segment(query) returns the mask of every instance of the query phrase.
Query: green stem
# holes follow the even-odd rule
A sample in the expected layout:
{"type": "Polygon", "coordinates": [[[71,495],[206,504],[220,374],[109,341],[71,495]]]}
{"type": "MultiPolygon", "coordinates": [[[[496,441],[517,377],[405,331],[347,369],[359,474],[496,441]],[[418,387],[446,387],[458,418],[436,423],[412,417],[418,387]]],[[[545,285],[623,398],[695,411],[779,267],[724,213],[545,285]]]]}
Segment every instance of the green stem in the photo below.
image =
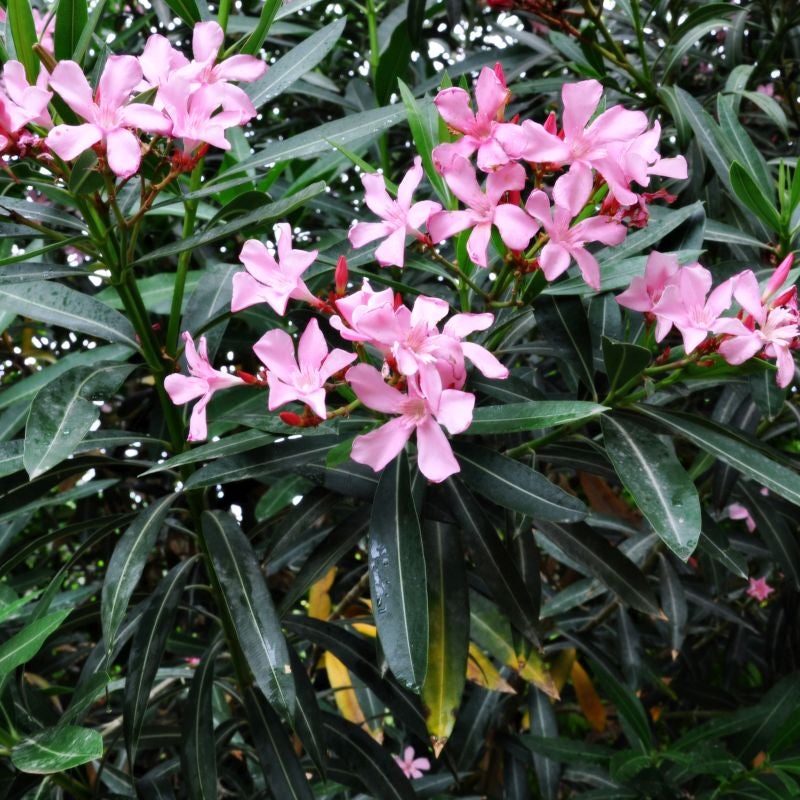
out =
{"type": "Polygon", "coordinates": [[[226,31],[229,17],[231,4],[230,0],[220,0],[218,10],[217,21],[223,31],[226,31]]]}
{"type": "MultiPolygon", "coordinates": [[[[173,356],[177,354],[181,312],[186,280],[191,257],[191,250],[185,250],[179,255],[166,339],[166,351],[173,356]]],[[[182,238],[186,239],[192,234],[196,220],[197,211],[199,200],[186,200],[182,234],[182,238]]],[[[200,188],[205,159],[200,159],[191,174],[189,191],[194,192],[200,188]]]]}

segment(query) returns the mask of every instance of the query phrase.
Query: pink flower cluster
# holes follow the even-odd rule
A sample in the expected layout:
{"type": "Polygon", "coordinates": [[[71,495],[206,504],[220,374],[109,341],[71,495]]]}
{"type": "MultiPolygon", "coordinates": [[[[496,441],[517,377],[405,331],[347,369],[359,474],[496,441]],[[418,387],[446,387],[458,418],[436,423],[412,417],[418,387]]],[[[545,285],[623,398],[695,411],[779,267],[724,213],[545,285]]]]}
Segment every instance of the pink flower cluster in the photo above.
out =
{"type": "Polygon", "coordinates": [[[126,178],[136,173],[141,162],[143,146],[140,134],[182,140],[183,153],[189,155],[204,143],[225,150],[231,148],[224,134],[228,128],[245,124],[257,113],[245,92],[230,81],[246,82],[255,80],[265,73],[266,63],[252,56],[238,55],[216,62],[225,34],[217,22],[202,22],[194,27],[191,60],[175,49],[165,37],[156,34],[150,37],[141,56],[109,55],[95,91],[91,88],[80,65],[70,60],[59,61],[51,76],[42,68],[36,86],[30,87],[18,62],[9,62],[4,69],[3,91],[0,95],[0,145],[5,149],[13,136],[30,122],[50,130],[45,140],[46,148],[68,162],[92,147],[105,154],[109,167],[118,177],[126,178]],[[45,89],[48,85],[82,121],[78,124],[60,124],[53,127],[46,109],[51,93],[45,89]],[[152,94],[151,102],[138,102],[152,94]]]}
{"type": "Polygon", "coordinates": [[[653,252],[648,258],[644,276],[634,278],[629,288],[616,298],[620,305],[650,315],[656,322],[655,339],[661,342],[674,326],[682,335],[685,353],[717,351],[729,364],[738,365],[759,354],[777,361],[777,384],[783,388],[790,383],[794,374],[794,360],[790,351],[800,346],[798,321],[797,291],[795,285],[777,295],[786,281],[793,261],[793,255],[786,257],[775,270],[762,291],[752,270],[740,272],[712,289],[712,274],[699,264],[679,267],[676,255],[653,252]],[[735,302],[740,306],[735,315],[724,315],[735,302]]]}
{"type": "Polygon", "coordinates": [[[660,129],[658,122],[649,129],[646,114],[614,106],[593,118],[602,97],[601,83],[589,80],[563,86],[563,125],[559,132],[554,113],[542,124],[532,121],[504,122],[504,111],[510,96],[500,66],[482,69],[475,88],[475,112],[468,93],[458,87],[440,91],[434,103],[453,134],[461,135],[456,141],[438,145],[433,151],[434,163],[452,193],[466,208],[446,211],[433,201],[412,202],[412,195],[423,177],[419,158],[399,186],[396,201],[390,197],[380,175],[363,175],[366,205],[383,221],[354,224],[348,235],[355,248],[384,237],[374,256],[381,266],[403,266],[406,233],[432,246],[469,229],[467,251],[472,262],[486,268],[492,228],[496,229],[505,246],[518,257],[541,269],[551,282],[576,262],[586,283],[598,290],[601,282],[598,261],[585,247],[591,243],[618,244],[626,237],[626,227],[619,221],[628,214],[642,220],[647,196],[636,193],[631,184],[648,187],[651,175],[685,179],[687,162],[681,157],[662,159],[657,151],[660,129]],[[597,214],[594,201],[604,183],[611,195],[597,214]],[[542,176],[558,176],[549,192],[543,188],[542,176]],[[531,172],[534,186],[522,203],[531,172]],[[529,254],[524,253],[538,233],[540,238],[529,254]],[[480,173],[488,173],[482,188],[480,173]],[[477,169],[469,159],[475,154],[477,169]]]}

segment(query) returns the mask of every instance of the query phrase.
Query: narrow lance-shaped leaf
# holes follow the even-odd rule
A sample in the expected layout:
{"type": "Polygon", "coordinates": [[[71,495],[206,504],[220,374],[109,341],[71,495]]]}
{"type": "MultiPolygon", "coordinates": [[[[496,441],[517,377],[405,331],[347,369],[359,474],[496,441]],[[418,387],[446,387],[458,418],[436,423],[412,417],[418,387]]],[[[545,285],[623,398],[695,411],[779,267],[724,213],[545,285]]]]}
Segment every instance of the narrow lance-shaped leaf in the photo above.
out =
{"type": "Polygon", "coordinates": [[[701,529],[701,510],[696,488],[671,448],[649,431],[629,421],[607,416],[602,419],[602,428],[607,452],[620,479],[661,539],[683,560],[688,559],[697,545],[701,529]]]}
{"type": "Polygon", "coordinates": [[[374,499],[368,547],[370,586],[379,637],[390,668],[401,683],[415,691],[424,683],[427,666],[428,616],[424,557],[420,524],[412,497],[408,464],[405,454],[401,453],[382,473],[374,499]]]}
{"type": "Polygon", "coordinates": [[[681,649],[685,635],[688,610],[685,592],[679,577],[665,555],[661,554],[659,558],[660,594],[663,608],[668,619],[670,646],[671,653],[673,660],[677,659],[681,649]]]}
{"type": "Polygon", "coordinates": [[[159,499],[139,514],[117,543],[107,568],[101,599],[101,621],[107,652],[112,652],[117,630],[124,617],[132,594],[141,577],[145,565],[171,505],[176,498],[177,494],[171,494],[159,499]]]}
{"type": "Polygon", "coordinates": [[[548,428],[592,418],[608,410],[606,406],[584,401],[531,401],[522,403],[516,403],[494,406],[484,406],[476,408],[473,413],[473,420],[467,433],[483,435],[516,432],[548,428]]]}
{"type": "Polygon", "coordinates": [[[54,612],[31,623],[0,645],[0,684],[17,667],[34,657],[41,648],[48,637],[59,628],[61,624],[71,612],[71,610],[54,612]]]}
{"type": "Polygon", "coordinates": [[[56,13],[54,39],[55,53],[56,59],[61,60],[71,59],[74,51],[80,39],[81,34],[88,21],[88,9],[87,0],[59,0],[56,13]]]}
{"type": "Polygon", "coordinates": [[[24,739],[12,749],[11,760],[15,767],[23,772],[35,774],[48,774],[59,773],[103,757],[103,740],[99,731],[68,725],[63,725],[58,727],[48,728],[24,739]]]}
{"type": "Polygon", "coordinates": [[[32,47],[38,42],[31,6],[29,0],[8,0],[6,8],[7,14],[6,27],[10,32],[17,58],[25,67],[26,76],[29,83],[35,84],[40,69],[38,59],[32,47]]]}
{"type": "Polygon", "coordinates": [[[288,650],[272,600],[250,542],[232,516],[223,512],[204,512],[202,530],[213,568],[220,585],[227,612],[234,622],[239,643],[253,673],[256,683],[273,706],[286,718],[291,718],[295,702],[294,689],[288,650]]]}
{"type": "Polygon", "coordinates": [[[464,688],[469,644],[469,601],[463,555],[457,529],[440,523],[431,523],[425,527],[425,559],[427,571],[429,620],[428,669],[421,696],[427,712],[427,724],[434,749],[438,755],[452,732],[464,688]]]}
{"type": "Polygon", "coordinates": [[[766,195],[762,188],[744,167],[738,161],[734,161],[730,168],[730,181],[734,191],[739,199],[748,208],[771,230],[777,233],[781,233],[783,228],[781,217],[774,205],[766,195]]]}
{"type": "Polygon", "coordinates": [[[128,755],[132,765],[135,759],[136,749],[143,724],[151,689],[161,662],[168,636],[172,632],[181,596],[197,555],[179,563],[162,579],[151,598],[132,641],[125,684],[123,710],[123,725],[128,755]]]}
{"type": "MultiPolygon", "coordinates": [[[[558,735],[557,721],[549,697],[543,692],[534,688],[529,695],[529,707],[531,722],[531,733],[540,740],[545,739],[552,742],[558,735]]],[[[556,800],[558,794],[560,771],[560,765],[559,761],[534,750],[534,762],[538,785],[543,800],[556,800]]]]}

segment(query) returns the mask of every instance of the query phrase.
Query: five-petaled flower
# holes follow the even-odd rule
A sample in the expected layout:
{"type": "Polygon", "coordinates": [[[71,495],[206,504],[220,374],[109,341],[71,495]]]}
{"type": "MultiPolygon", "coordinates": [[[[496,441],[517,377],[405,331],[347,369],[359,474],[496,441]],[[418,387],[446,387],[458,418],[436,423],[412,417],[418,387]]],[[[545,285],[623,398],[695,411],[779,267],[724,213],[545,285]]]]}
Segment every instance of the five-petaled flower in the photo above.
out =
{"type": "Polygon", "coordinates": [[[405,748],[403,756],[394,756],[395,761],[401,769],[406,777],[410,779],[422,778],[424,772],[431,769],[430,761],[424,757],[416,757],[414,748],[409,746],[405,748]]]}
{"type": "Polygon", "coordinates": [[[754,578],[750,577],[746,595],[761,602],[767,599],[769,595],[775,591],[767,582],[766,578],[754,578]]]}

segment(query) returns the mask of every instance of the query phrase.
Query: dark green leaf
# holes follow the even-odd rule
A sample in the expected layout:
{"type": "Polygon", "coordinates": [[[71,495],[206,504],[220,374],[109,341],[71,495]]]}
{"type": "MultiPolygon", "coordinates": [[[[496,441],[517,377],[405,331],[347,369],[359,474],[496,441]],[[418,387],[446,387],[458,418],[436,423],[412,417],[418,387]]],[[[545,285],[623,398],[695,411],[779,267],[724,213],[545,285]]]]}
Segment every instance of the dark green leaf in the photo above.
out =
{"type": "Polygon", "coordinates": [[[241,49],[242,54],[256,55],[259,52],[265,41],[274,20],[281,6],[281,0],[266,0],[263,6],[255,29],[245,41],[241,49]]]}
{"type": "Polygon", "coordinates": [[[670,647],[673,660],[676,659],[681,649],[686,632],[686,626],[688,615],[686,596],[681,581],[666,557],[662,553],[659,557],[660,561],[660,595],[663,608],[668,620],[670,636],[670,647]]]}
{"type": "Polygon", "coordinates": [[[17,667],[34,657],[41,648],[48,637],[59,628],[61,624],[72,611],[70,610],[54,612],[29,624],[19,632],[8,639],[0,645],[0,684],[17,667]]]}
{"type": "Polygon", "coordinates": [[[586,312],[580,299],[571,297],[556,298],[552,297],[536,308],[536,319],[540,329],[548,339],[557,345],[561,351],[558,356],[575,369],[580,379],[594,395],[595,391],[593,379],[594,369],[591,348],[591,341],[586,312]]]}
{"type": "Polygon", "coordinates": [[[80,39],[81,34],[88,21],[88,8],[86,0],[59,0],[56,13],[54,38],[55,50],[55,56],[57,60],[65,60],[72,59],[75,49],[80,39]]]}
{"type": "Polygon", "coordinates": [[[653,433],[625,419],[607,415],[601,421],[607,452],[622,482],[661,539],[683,560],[687,560],[696,547],[701,528],[700,504],[696,488],[671,448],[666,445],[653,433]]]}
{"type": "Polygon", "coordinates": [[[780,215],[773,202],[768,198],[763,189],[750,174],[738,161],[734,161],[730,168],[730,181],[736,195],[768,228],[777,233],[783,232],[783,225],[780,215]]]}
{"type": "Polygon", "coordinates": [[[408,463],[402,452],[383,471],[376,491],[370,523],[369,546],[369,564],[370,586],[377,629],[389,667],[401,683],[416,692],[423,685],[427,668],[428,616],[425,568],[421,530],[411,491],[408,463]]]}
{"type": "Polygon", "coordinates": [[[643,573],[618,549],[609,544],[604,537],[585,524],[562,525],[549,522],[536,523],[537,528],[544,537],[551,540],[572,559],[583,567],[587,574],[597,578],[629,605],[645,613],[657,616],[662,615],[655,597],[647,582],[643,573]]]}
{"type": "Polygon", "coordinates": [[[593,662],[595,676],[601,688],[615,706],[630,746],[644,750],[648,750],[651,744],[652,737],[646,712],[636,694],[627,686],[619,681],[602,665],[598,662],[593,662]]]}
{"type": "Polygon", "coordinates": [[[30,84],[35,84],[40,68],[38,58],[32,48],[38,41],[35,25],[29,0],[8,0],[6,7],[7,16],[6,23],[6,35],[10,32],[17,58],[24,66],[27,79],[30,84]]]}
{"type": "MultiPolygon", "coordinates": [[[[378,105],[385,105],[389,100],[391,95],[398,91],[398,78],[403,77],[408,69],[412,50],[413,31],[411,31],[405,21],[396,28],[392,34],[389,45],[381,55],[375,75],[375,92],[378,105]]],[[[410,5],[418,0],[409,0],[410,5]]]]}
{"type": "MultiPolygon", "coordinates": [[[[558,736],[558,726],[551,700],[545,693],[533,687],[529,695],[529,709],[531,721],[531,735],[539,740],[554,741],[558,736]]],[[[538,784],[543,800],[556,800],[559,790],[561,766],[559,761],[534,751],[533,758],[538,784]]]]}
{"type": "Polygon", "coordinates": [[[0,272],[0,285],[30,282],[38,280],[50,280],[55,278],[85,276],[87,271],[79,268],[46,263],[30,263],[24,262],[4,266],[0,272]]]}
{"type": "Polygon", "coordinates": [[[37,774],[49,774],[58,773],[81,765],[93,760],[103,758],[103,740],[99,731],[68,725],[46,729],[24,739],[12,749],[11,760],[15,767],[23,772],[37,774]]]}
{"type": "Polygon", "coordinates": [[[495,406],[484,406],[476,408],[473,413],[473,420],[467,433],[484,435],[525,431],[547,428],[591,418],[609,409],[604,406],[589,402],[564,400],[565,401],[533,401],[495,406]]]}
{"type": "Polygon", "coordinates": [[[201,15],[196,0],[165,0],[170,9],[190,27],[201,21],[201,15]]]}
{"type": "Polygon", "coordinates": [[[649,365],[652,357],[648,349],[631,343],[616,341],[604,336],[602,340],[602,348],[605,367],[609,382],[609,392],[614,392],[641,374],[644,369],[649,365]]]}
{"type": "Polygon", "coordinates": [[[465,443],[458,443],[454,449],[460,465],[463,479],[475,490],[497,504],[530,516],[535,520],[574,521],[586,517],[586,508],[582,502],[550,482],[545,476],[525,465],[486,448],[465,443]]]}
{"type": "Polygon", "coordinates": [[[406,13],[407,33],[410,41],[413,46],[419,49],[421,42],[423,25],[425,18],[426,3],[425,0],[407,0],[407,9],[406,13]]]}
{"type": "Polygon", "coordinates": [[[595,763],[603,765],[608,764],[614,751],[606,746],[556,737],[548,737],[537,735],[524,735],[519,737],[519,741],[534,753],[547,757],[554,761],[573,764],[595,763]]]}
{"type": "Polygon", "coordinates": [[[292,718],[294,706],[294,687],[289,660],[289,653],[269,591],[249,541],[231,515],[223,512],[203,512],[203,535],[213,568],[220,585],[227,610],[236,626],[237,638],[259,687],[270,702],[287,718],[292,718]]]}

